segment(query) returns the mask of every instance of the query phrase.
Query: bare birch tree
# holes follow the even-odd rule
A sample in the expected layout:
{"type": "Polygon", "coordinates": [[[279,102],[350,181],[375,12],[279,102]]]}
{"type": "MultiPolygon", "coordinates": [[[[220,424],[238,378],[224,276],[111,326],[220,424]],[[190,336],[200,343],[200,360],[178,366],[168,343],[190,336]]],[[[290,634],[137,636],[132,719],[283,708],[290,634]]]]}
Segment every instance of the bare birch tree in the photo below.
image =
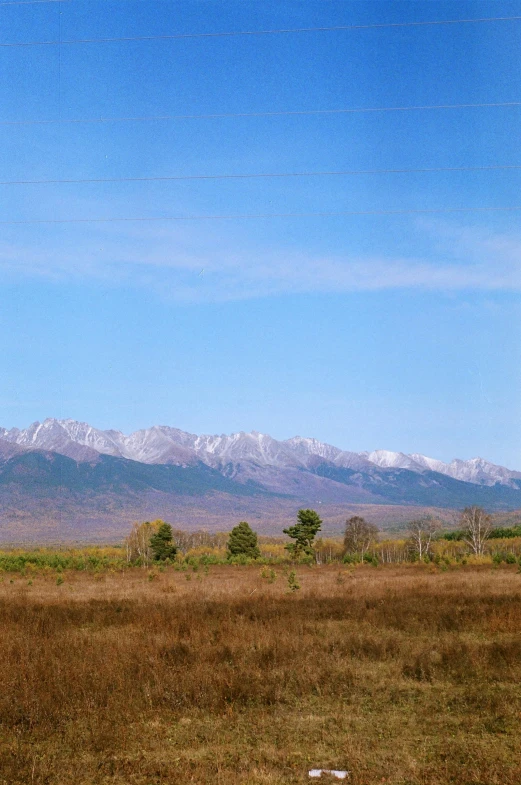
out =
{"type": "Polygon", "coordinates": [[[427,518],[415,519],[408,524],[409,540],[410,547],[420,560],[430,552],[432,540],[435,535],[440,529],[440,524],[435,518],[427,518]]]}
{"type": "Polygon", "coordinates": [[[464,541],[468,544],[475,555],[482,555],[484,551],[484,544],[489,537],[492,529],[492,520],[491,516],[487,514],[483,508],[475,506],[464,508],[461,515],[460,522],[460,527],[464,533],[464,541]]]}

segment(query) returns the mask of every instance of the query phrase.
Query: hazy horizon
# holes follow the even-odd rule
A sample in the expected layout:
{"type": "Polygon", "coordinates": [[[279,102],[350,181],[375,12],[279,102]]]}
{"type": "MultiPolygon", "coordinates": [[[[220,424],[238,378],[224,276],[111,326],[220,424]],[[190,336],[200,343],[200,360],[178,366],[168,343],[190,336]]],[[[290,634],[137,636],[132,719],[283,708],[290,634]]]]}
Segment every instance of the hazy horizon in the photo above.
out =
{"type": "Polygon", "coordinates": [[[3,151],[0,179],[0,336],[3,370],[0,386],[0,425],[23,428],[50,415],[129,432],[161,422],[198,434],[260,431],[282,440],[299,433],[353,452],[376,449],[422,454],[445,461],[478,456],[507,468],[521,468],[520,262],[521,258],[519,122],[521,118],[521,24],[520,0],[385,2],[162,2],[69,0],[65,2],[2,5],[0,61],[0,129],[3,151]],[[348,27],[352,29],[301,31],[305,28],[348,27]],[[241,31],[250,35],[213,35],[241,31]]]}

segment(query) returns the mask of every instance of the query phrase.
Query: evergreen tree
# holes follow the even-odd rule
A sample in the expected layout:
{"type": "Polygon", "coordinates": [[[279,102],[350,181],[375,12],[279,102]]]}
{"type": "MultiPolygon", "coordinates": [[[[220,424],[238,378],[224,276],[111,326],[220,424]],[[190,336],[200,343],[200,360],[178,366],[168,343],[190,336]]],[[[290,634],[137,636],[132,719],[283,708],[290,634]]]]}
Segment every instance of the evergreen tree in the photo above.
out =
{"type": "Polygon", "coordinates": [[[163,561],[167,559],[173,559],[178,551],[173,541],[173,535],[172,528],[167,522],[161,522],[156,533],[151,536],[150,541],[150,546],[153,553],[154,560],[159,561],[163,561]]]}
{"type": "Polygon", "coordinates": [[[296,541],[285,546],[295,559],[299,558],[302,554],[309,555],[313,555],[313,544],[315,536],[321,527],[322,521],[316,511],[309,509],[301,509],[298,513],[297,517],[298,523],[282,531],[296,541]]]}
{"type": "Polygon", "coordinates": [[[254,559],[260,557],[257,534],[253,531],[247,522],[243,521],[231,530],[228,541],[227,546],[228,553],[233,556],[243,555],[254,559]]]}

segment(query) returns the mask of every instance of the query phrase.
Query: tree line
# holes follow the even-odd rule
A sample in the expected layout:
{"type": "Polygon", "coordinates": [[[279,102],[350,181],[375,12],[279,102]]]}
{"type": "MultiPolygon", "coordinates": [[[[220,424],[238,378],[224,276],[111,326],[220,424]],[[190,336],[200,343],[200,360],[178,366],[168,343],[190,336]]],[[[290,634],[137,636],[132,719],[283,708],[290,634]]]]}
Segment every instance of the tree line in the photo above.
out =
{"type": "MultiPolygon", "coordinates": [[[[434,545],[442,540],[458,542],[457,555],[471,554],[478,557],[484,556],[487,540],[511,536],[508,532],[515,531],[515,537],[519,527],[494,529],[492,517],[482,507],[472,506],[464,509],[460,515],[459,528],[454,532],[443,532],[440,522],[433,517],[418,518],[409,522],[405,541],[379,540],[379,531],[376,525],[359,516],[352,516],[345,523],[342,543],[330,540],[329,559],[323,540],[317,538],[323,522],[317,512],[311,509],[299,509],[295,524],[282,531],[290,539],[283,545],[288,558],[296,562],[316,562],[341,560],[353,563],[360,562],[433,561],[439,555],[440,549],[434,545]]],[[[227,560],[259,560],[262,556],[258,535],[246,521],[242,521],[228,533],[184,532],[161,520],[151,522],[135,523],[125,543],[128,562],[139,563],[145,566],[155,562],[172,562],[182,553],[192,552],[225,551],[227,560]]]]}

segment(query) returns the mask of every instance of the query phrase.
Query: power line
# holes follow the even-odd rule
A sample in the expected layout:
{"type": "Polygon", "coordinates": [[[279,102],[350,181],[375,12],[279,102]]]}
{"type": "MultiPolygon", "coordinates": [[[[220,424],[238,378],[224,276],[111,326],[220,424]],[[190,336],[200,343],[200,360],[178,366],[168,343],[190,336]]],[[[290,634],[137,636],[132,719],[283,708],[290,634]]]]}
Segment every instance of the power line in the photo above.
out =
{"type": "Polygon", "coordinates": [[[142,182],[158,182],[212,180],[233,180],[275,178],[286,178],[363,175],[414,173],[464,172],[483,171],[514,170],[521,170],[521,165],[513,164],[500,165],[453,167],[410,168],[350,170],[333,170],[294,172],[237,174],[193,175],[153,176],[110,178],[80,178],[58,179],[22,180],[12,180],[0,181],[0,186],[19,185],[83,184],[142,182]]]}
{"type": "Polygon", "coordinates": [[[69,119],[65,118],[37,120],[0,120],[0,125],[12,126],[27,125],[78,124],[131,122],[143,122],[184,120],[250,118],[288,116],[339,115],[346,114],[421,111],[478,108],[504,108],[521,106],[521,100],[512,102],[470,103],[408,106],[394,107],[372,107],[366,108],[360,107],[336,109],[301,110],[290,110],[253,112],[194,114],[152,115],[121,117],[75,118],[69,119]]]}
{"type": "Polygon", "coordinates": [[[333,211],[293,213],[268,213],[234,214],[158,216],[91,218],[39,219],[15,220],[0,220],[0,225],[78,224],[105,223],[152,222],[169,221],[191,221],[226,220],[324,217],[405,215],[412,214],[440,214],[470,212],[506,212],[521,211],[521,206],[480,207],[419,208],[415,209],[375,210],[333,211]]]}
{"type": "Polygon", "coordinates": [[[370,29],[416,27],[479,23],[513,21],[521,20],[521,16],[509,16],[507,17],[497,17],[426,21],[385,23],[299,28],[288,28],[257,30],[201,33],[179,33],[167,35],[137,36],[101,38],[93,38],[1,43],[0,47],[18,47],[63,45],[97,43],[160,41],[187,39],[269,35],[278,34],[293,34],[319,32],[331,32],[370,29]]]}

